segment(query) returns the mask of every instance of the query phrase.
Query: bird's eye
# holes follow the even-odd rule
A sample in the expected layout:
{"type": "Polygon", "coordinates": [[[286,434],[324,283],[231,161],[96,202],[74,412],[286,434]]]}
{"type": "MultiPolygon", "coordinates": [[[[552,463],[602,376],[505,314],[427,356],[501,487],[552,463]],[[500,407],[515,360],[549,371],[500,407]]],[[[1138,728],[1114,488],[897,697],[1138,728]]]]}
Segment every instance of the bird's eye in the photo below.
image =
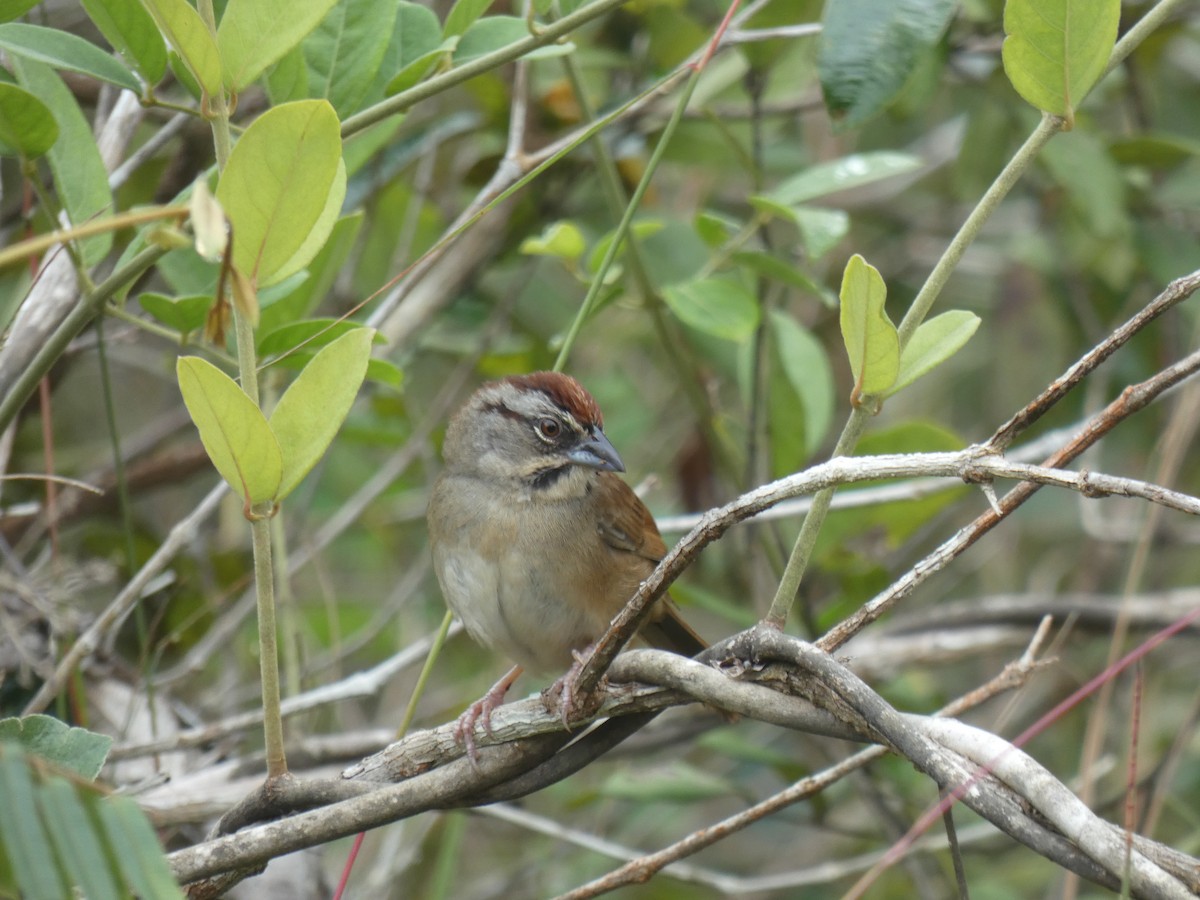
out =
{"type": "Polygon", "coordinates": [[[537,421],[536,425],[536,429],[540,437],[547,440],[553,440],[559,436],[562,427],[560,422],[554,418],[546,417],[537,421]]]}

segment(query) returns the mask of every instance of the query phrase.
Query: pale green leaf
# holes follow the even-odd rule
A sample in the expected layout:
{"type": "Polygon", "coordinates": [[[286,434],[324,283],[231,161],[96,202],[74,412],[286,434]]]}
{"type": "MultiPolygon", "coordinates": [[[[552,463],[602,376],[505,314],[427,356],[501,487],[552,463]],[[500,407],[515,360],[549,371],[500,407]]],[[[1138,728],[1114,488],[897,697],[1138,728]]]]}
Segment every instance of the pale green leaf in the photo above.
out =
{"type": "Polygon", "coordinates": [[[358,328],[329,343],[305,367],[280,400],[271,415],[270,424],[283,455],[283,472],[277,495],[280,500],[287,496],[317,463],[333,439],[353,404],[366,372],[375,330],[367,328],[358,328]]]}
{"type": "Polygon", "coordinates": [[[217,197],[233,225],[233,262],[260,285],[301,268],[306,260],[297,263],[298,254],[327,213],[331,192],[341,167],[341,139],[338,119],[331,106],[324,100],[305,100],[274,107],[252,123],[235,146],[217,188],[217,197]]]}
{"type": "Polygon", "coordinates": [[[741,341],[752,335],[759,322],[759,305],[752,293],[738,280],[723,276],[714,276],[664,287],[663,294],[667,305],[680,321],[706,334],[732,341],[741,341]]]}
{"type": "Polygon", "coordinates": [[[800,400],[803,419],[805,446],[810,453],[824,440],[832,420],[834,409],[834,388],[833,373],[824,347],[820,341],[791,317],[778,310],[772,310],[769,320],[781,366],[792,388],[800,400]]]}
{"type": "Polygon", "coordinates": [[[47,856],[46,850],[50,843],[41,818],[34,813],[36,807],[35,784],[24,754],[17,748],[0,744],[0,794],[9,813],[0,817],[0,844],[24,900],[58,900],[71,895],[63,883],[59,870],[47,856]],[[14,816],[13,811],[24,811],[14,816]]]}
{"type": "Polygon", "coordinates": [[[221,57],[215,41],[196,10],[184,0],[141,0],[142,4],[154,19],[162,35],[174,50],[199,87],[208,95],[216,95],[222,90],[221,57]]]}
{"type": "Polygon", "coordinates": [[[826,107],[838,128],[855,127],[879,114],[901,95],[921,60],[941,38],[957,7],[957,0],[838,0],[825,4],[818,62],[818,69],[826,107]]]}
{"type": "Polygon", "coordinates": [[[980,323],[979,317],[970,311],[950,310],[926,321],[919,326],[901,353],[899,372],[895,384],[887,391],[888,395],[894,394],[957,353],[976,331],[980,323]]]}
{"type": "Polygon", "coordinates": [[[527,238],[522,241],[519,249],[522,254],[551,256],[566,260],[577,261],[585,251],[586,246],[583,234],[573,222],[557,222],[547,226],[540,236],[527,238]]]}
{"type": "MultiPolygon", "coordinates": [[[[13,55],[9,60],[18,82],[47,106],[58,125],[59,137],[46,154],[59,198],[71,223],[75,226],[112,213],[113,206],[112,196],[108,185],[108,173],[101,158],[89,123],[80,109],[72,93],[53,69],[45,64],[13,55]]],[[[87,266],[95,265],[106,256],[112,244],[112,233],[104,232],[75,242],[87,266]]]]}
{"type": "Polygon", "coordinates": [[[0,47],[12,54],[17,55],[61,69],[76,72],[139,93],[141,87],[136,77],[115,58],[98,47],[78,36],[62,30],[15,22],[0,25],[0,47]]]}
{"type": "Polygon", "coordinates": [[[85,797],[68,782],[59,778],[47,779],[37,792],[38,805],[68,875],[82,890],[82,895],[89,900],[124,900],[127,894],[118,887],[119,873],[115,873],[85,804],[85,797]]]}
{"type": "Polygon", "coordinates": [[[238,495],[252,504],[276,499],[282,474],[282,457],[279,445],[264,415],[235,382],[205,359],[185,356],[177,361],[177,376],[185,403],[208,454],[218,471],[238,495]]]}
{"type": "Polygon", "coordinates": [[[131,798],[119,795],[113,795],[96,804],[102,823],[111,837],[117,857],[128,884],[137,896],[159,900],[182,900],[184,895],[172,876],[164,854],[152,827],[145,815],[131,798]]]}
{"type": "Polygon", "coordinates": [[[876,151],[847,156],[837,160],[813,166],[786,180],[762,196],[784,207],[791,207],[820,197],[911,172],[921,167],[923,161],[913,155],[889,151],[876,151]]]}
{"type": "Polygon", "coordinates": [[[37,714],[18,718],[0,719],[0,741],[17,743],[28,751],[64,769],[68,769],[89,780],[96,778],[114,741],[111,737],[69,725],[51,716],[37,714]]]}
{"type": "Polygon", "coordinates": [[[867,263],[861,255],[855,254],[846,264],[840,294],[840,326],[855,382],[851,400],[857,404],[858,397],[885,393],[895,383],[899,369],[899,342],[896,329],[885,311],[886,286],[878,271],[867,263]]]}
{"type": "Polygon", "coordinates": [[[240,92],[263,72],[301,42],[324,18],[337,0],[229,0],[217,30],[217,40],[225,87],[234,92],[240,92]]]}
{"type": "Polygon", "coordinates": [[[1075,109],[1103,72],[1116,41],[1120,15],[1120,0],[1007,0],[1004,12],[1004,29],[1007,35],[1002,47],[1003,67],[1015,90],[1035,108],[1066,118],[1069,127],[1073,122],[1075,109]]]}
{"type": "Polygon", "coordinates": [[[135,0],[81,0],[84,9],[111,46],[133,66],[149,84],[156,84],[164,77],[167,66],[167,52],[165,44],[152,18],[143,6],[135,0]]]}
{"type": "Polygon", "coordinates": [[[58,136],[58,126],[48,107],[32,94],[17,86],[0,82],[0,141],[4,146],[2,152],[33,159],[44,154],[53,146],[58,136]]]}
{"type": "Polygon", "coordinates": [[[312,225],[307,236],[292,256],[272,273],[263,278],[261,282],[264,286],[274,286],[301,271],[311,262],[326,243],[340,215],[346,194],[347,176],[344,160],[339,155],[334,178],[329,190],[324,207],[312,225]]]}

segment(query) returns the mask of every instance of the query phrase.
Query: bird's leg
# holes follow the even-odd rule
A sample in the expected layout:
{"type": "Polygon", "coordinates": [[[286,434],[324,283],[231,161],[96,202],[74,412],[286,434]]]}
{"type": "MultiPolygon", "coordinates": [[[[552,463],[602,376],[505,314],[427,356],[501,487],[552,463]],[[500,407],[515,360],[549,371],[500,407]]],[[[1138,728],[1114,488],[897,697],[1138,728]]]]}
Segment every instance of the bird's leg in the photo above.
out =
{"type": "Polygon", "coordinates": [[[463,745],[472,764],[478,765],[478,754],[474,739],[475,723],[481,720],[487,734],[492,735],[491,715],[494,710],[503,703],[504,697],[522,672],[521,666],[514,666],[479,699],[470,705],[460,716],[455,724],[454,735],[456,742],[463,745]]]}
{"type": "MultiPolygon", "coordinates": [[[[577,682],[585,661],[589,658],[596,644],[590,644],[581,651],[571,650],[574,662],[567,672],[542,692],[548,704],[557,696],[560,716],[565,728],[570,732],[572,716],[576,711],[576,703],[580,698],[577,694],[577,682]]],[[[582,704],[580,712],[588,715],[597,704],[594,693],[585,698],[594,702],[582,704]]],[[[554,708],[549,706],[550,711],[554,708]]]]}

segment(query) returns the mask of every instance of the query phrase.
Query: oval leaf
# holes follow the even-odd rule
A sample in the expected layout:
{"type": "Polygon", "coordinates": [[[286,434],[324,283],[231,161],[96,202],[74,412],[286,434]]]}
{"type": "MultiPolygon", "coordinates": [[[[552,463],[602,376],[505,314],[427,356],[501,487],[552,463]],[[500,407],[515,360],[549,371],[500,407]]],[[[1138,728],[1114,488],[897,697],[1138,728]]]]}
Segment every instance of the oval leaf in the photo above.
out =
{"type": "Polygon", "coordinates": [[[949,23],[957,6],[957,0],[839,0],[826,4],[822,26],[818,70],[827,109],[839,128],[851,128],[861,124],[885,109],[903,92],[910,76],[928,50],[936,44],[949,23]]]}
{"type": "Polygon", "coordinates": [[[217,95],[222,89],[221,70],[221,58],[215,41],[196,10],[184,0],[140,0],[153,18],[161,33],[183,62],[185,67],[202,90],[210,95],[217,95]]]}
{"type": "Polygon", "coordinates": [[[1004,29],[1007,36],[1001,49],[1004,69],[1015,90],[1035,108],[1066,118],[1069,127],[1073,124],[1074,110],[1102,73],[1115,45],[1120,15],[1120,0],[1007,0],[1004,12],[1004,29]]]}
{"type": "Polygon", "coordinates": [[[217,39],[225,86],[231,91],[240,92],[269,66],[275,63],[313,31],[334,5],[337,0],[308,0],[298,4],[292,0],[230,0],[218,28],[217,39]]]}
{"type": "Polygon", "coordinates": [[[276,270],[260,280],[261,284],[275,286],[300,272],[311,262],[325,245],[339,217],[345,198],[347,182],[347,176],[344,160],[339,156],[333,182],[327,195],[325,205],[300,246],[289,259],[279,266],[276,270]]]}
{"type": "Polygon", "coordinates": [[[972,312],[961,310],[951,310],[926,321],[919,326],[901,353],[899,371],[895,383],[886,393],[890,396],[942,363],[964,346],[980,325],[980,318],[972,312]]]}
{"type": "Polygon", "coordinates": [[[923,164],[919,157],[898,152],[880,151],[852,155],[826,163],[813,166],[786,180],[764,196],[775,204],[786,207],[794,206],[816,198],[910,172],[919,168],[923,164]]]}
{"type": "MultiPolygon", "coordinates": [[[[84,116],[72,93],[51,66],[18,56],[13,56],[9,61],[18,82],[47,106],[58,125],[59,137],[47,153],[55,187],[70,222],[76,226],[111,213],[113,207],[112,196],[108,184],[108,173],[102,160],[89,122],[84,116]]],[[[76,241],[87,266],[95,265],[106,256],[112,244],[112,232],[105,232],[76,241]]]]}
{"type": "Polygon", "coordinates": [[[0,47],[14,54],[47,64],[54,68],[73,71],[140,93],[141,86],[135,76],[112,56],[84,39],[61,30],[20,23],[0,24],[0,47]]]}
{"type": "Polygon", "coordinates": [[[821,444],[831,423],[834,410],[834,384],[833,375],[825,349],[819,340],[785,313],[775,310],[770,315],[770,325],[774,336],[781,367],[801,404],[804,420],[803,432],[805,444],[810,452],[821,444]]]}
{"type": "Polygon", "coordinates": [[[519,252],[524,254],[550,256],[577,262],[586,250],[585,238],[579,228],[573,222],[557,222],[548,226],[540,236],[527,238],[520,245],[519,252]]]}
{"type": "Polygon", "coordinates": [[[312,469],[328,447],[349,411],[364,379],[375,332],[369,328],[358,328],[328,344],[308,364],[281,398],[271,415],[270,424],[283,455],[283,474],[277,495],[280,500],[287,496],[312,469]]]}
{"type": "Polygon", "coordinates": [[[203,325],[208,311],[213,303],[213,295],[189,295],[178,297],[172,297],[157,293],[148,292],[139,295],[138,302],[142,309],[167,326],[183,333],[198,329],[203,325]]]}
{"type": "Polygon", "coordinates": [[[0,742],[17,743],[30,752],[62,768],[76,773],[86,780],[94,780],[100,772],[113,742],[110,736],[91,732],[83,728],[69,726],[62,721],[46,715],[37,714],[18,718],[0,719],[0,742]]]}
{"type": "Polygon", "coordinates": [[[48,107],[32,94],[14,85],[0,82],[0,140],[12,154],[32,159],[46,153],[58,138],[58,125],[48,107]]]}
{"type": "Polygon", "coordinates": [[[395,3],[381,3],[376,0],[339,0],[311,34],[301,45],[307,72],[308,96],[328,99],[342,119],[356,112],[375,79],[393,33],[397,10],[395,3]]]}
{"type": "Polygon", "coordinates": [[[156,84],[164,77],[167,66],[167,52],[165,44],[153,20],[141,3],[127,0],[81,0],[84,9],[112,47],[132,64],[149,84],[156,84]]]}
{"type": "Polygon", "coordinates": [[[198,357],[181,357],[177,364],[177,376],[184,401],[209,456],[220,474],[243,499],[250,503],[274,500],[279,488],[282,471],[282,456],[275,435],[263,414],[235,382],[213,365],[198,357]]]}
{"type": "Polygon", "coordinates": [[[758,325],[760,313],[756,298],[737,280],[726,277],[711,277],[666,287],[663,292],[666,303],[679,320],[702,332],[732,341],[744,340],[753,334],[758,325]]]}
{"type": "Polygon", "coordinates": [[[841,308],[840,325],[855,382],[851,400],[857,405],[858,397],[884,393],[895,383],[898,374],[900,353],[897,331],[885,311],[886,286],[878,271],[867,263],[861,255],[855,254],[847,263],[840,291],[841,308]]]}
{"type": "Polygon", "coordinates": [[[330,104],[321,100],[305,100],[274,107],[252,123],[234,147],[217,189],[217,197],[233,225],[233,263],[259,284],[267,284],[293,259],[325,213],[341,160],[340,124],[330,104]]]}

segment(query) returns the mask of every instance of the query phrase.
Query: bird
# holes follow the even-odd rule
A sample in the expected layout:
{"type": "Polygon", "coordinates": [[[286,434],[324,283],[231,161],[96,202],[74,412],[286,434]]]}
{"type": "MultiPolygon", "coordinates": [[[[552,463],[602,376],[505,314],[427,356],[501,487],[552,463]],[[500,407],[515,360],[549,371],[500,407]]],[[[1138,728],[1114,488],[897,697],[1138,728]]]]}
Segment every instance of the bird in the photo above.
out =
{"type": "MultiPolygon", "coordinates": [[[[604,432],[602,412],[592,395],[572,376],[545,370],[482,384],[450,419],[443,443],[444,466],[431,492],[426,514],[435,572],[446,603],[476,642],[507,657],[515,666],[459,717],[454,734],[475,761],[474,731],[478,720],[491,732],[490,716],[523,670],[542,675],[564,670],[562,712],[566,721],[571,700],[569,678],[584,651],[592,646],[667,551],[650,511],[618,473],[625,472],[624,462],[604,432]]],[[[669,597],[660,599],[637,635],[642,642],[692,658],[708,644],[686,623],[669,597]]]]}

